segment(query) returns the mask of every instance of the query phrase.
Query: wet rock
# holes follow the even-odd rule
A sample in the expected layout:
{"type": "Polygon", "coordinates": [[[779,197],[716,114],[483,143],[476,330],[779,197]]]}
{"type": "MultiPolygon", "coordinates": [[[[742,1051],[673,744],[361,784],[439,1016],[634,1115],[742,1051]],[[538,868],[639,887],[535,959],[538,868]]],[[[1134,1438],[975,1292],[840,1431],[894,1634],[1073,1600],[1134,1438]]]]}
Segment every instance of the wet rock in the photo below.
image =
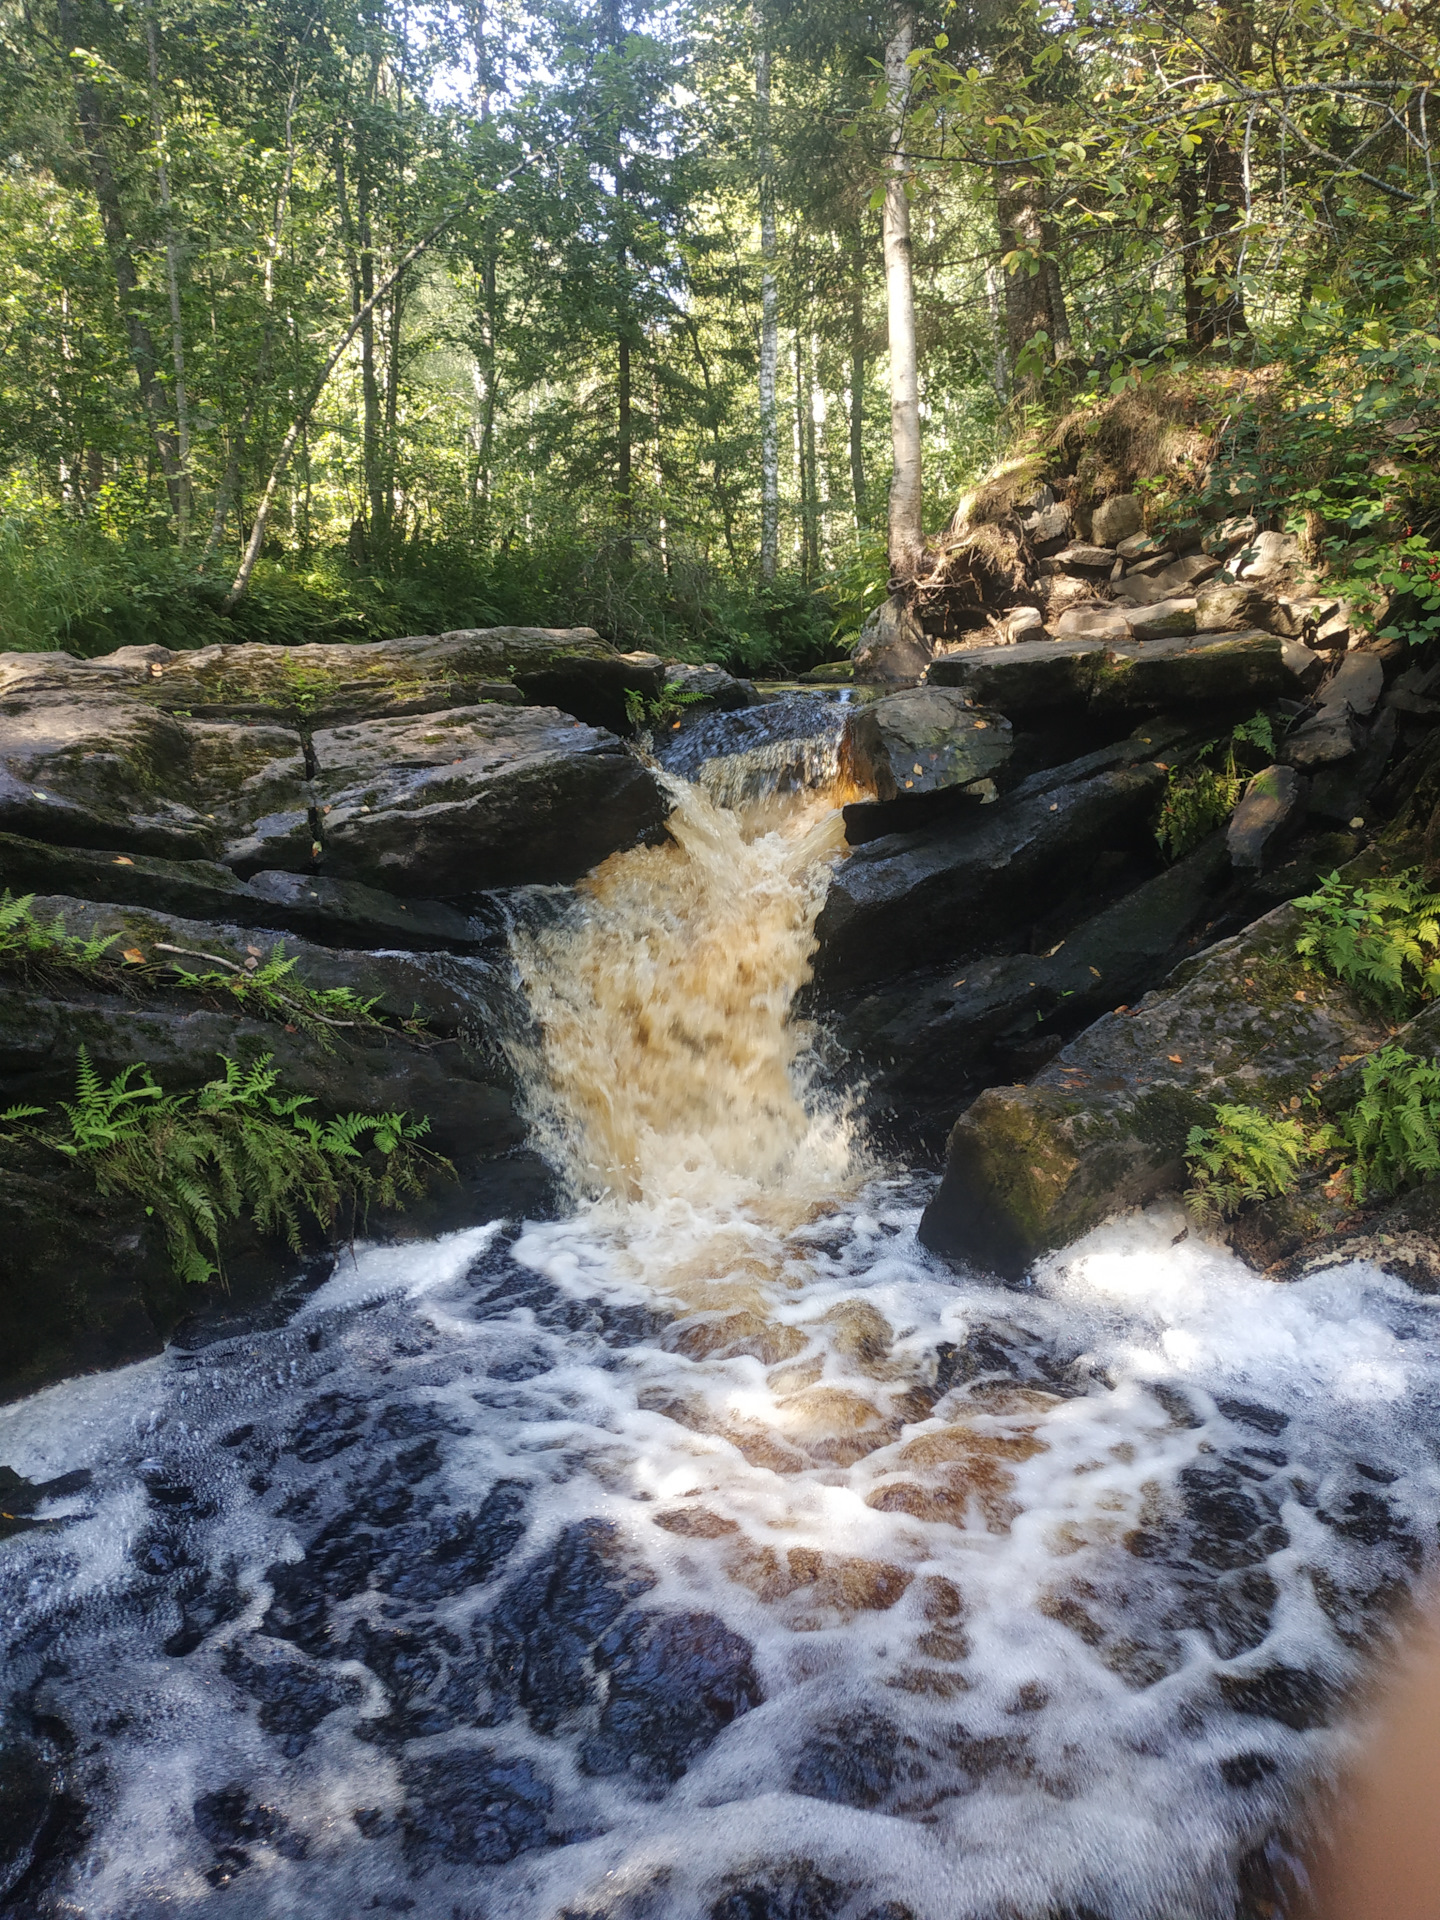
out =
{"type": "MultiPolygon", "coordinates": [[[[455,897],[510,883],[570,879],[661,821],[666,810],[653,777],[613,735],[583,726],[553,709],[461,708],[419,719],[380,719],[316,733],[314,790],[321,809],[321,872],[406,896],[455,897]]],[[[292,868],[292,861],[271,859],[265,865],[292,868]]]]}
{"type": "Polygon", "coordinates": [[[1092,517],[1091,530],[1095,542],[1102,547],[1117,548],[1122,541],[1130,540],[1139,533],[1143,523],[1143,510],[1141,500],[1135,494],[1119,494],[1103,500],[1095,507],[1092,517]]]}
{"type": "Polygon", "coordinates": [[[308,1850],[304,1838],[291,1832],[285,1816],[271,1806],[253,1801],[243,1784],[234,1781],[227,1786],[201,1795],[193,1802],[192,1816],[197,1830],[216,1852],[216,1865],[205,1875],[212,1885],[223,1886],[252,1862],[248,1849],[260,1845],[270,1846],[285,1859],[304,1859],[308,1850]]]}
{"type": "Polygon", "coordinates": [[[407,1853],[420,1864],[442,1859],[463,1866],[496,1866],[551,1842],[548,1821],[554,1791],[527,1760],[502,1757],[486,1748],[452,1750],[436,1758],[407,1761],[400,1770],[407,1797],[400,1815],[407,1853]]]}
{"type": "Polygon", "coordinates": [[[1217,1682],[1222,1701],[1233,1711],[1259,1718],[1272,1719],[1296,1731],[1308,1731],[1329,1724],[1339,1703],[1339,1690],[1335,1683],[1322,1674],[1299,1668],[1279,1664],[1237,1674],[1220,1674],[1217,1682]]]}
{"type": "Polygon", "coordinates": [[[598,1732],[582,1749],[582,1767],[592,1775],[624,1772],[641,1784],[660,1788],[678,1778],[735,1718],[763,1702],[750,1644],[711,1614],[656,1614],[633,1613],[599,1643],[595,1657],[610,1676],[598,1732]]]}
{"type": "Polygon", "coordinates": [[[43,1760],[37,1748],[10,1723],[0,1724],[0,1898],[13,1894],[38,1862],[57,1805],[57,1782],[49,1765],[43,1760]]]}
{"type": "Polygon", "coordinates": [[[709,1909],[709,1920],[837,1920],[846,1896],[846,1890],[807,1861],[773,1868],[764,1878],[727,1890],[709,1909]]]}
{"type": "Polygon", "coordinates": [[[969,958],[962,946],[941,972],[883,983],[861,998],[849,997],[830,1017],[837,1038],[857,1059],[865,1076],[870,1109],[913,1123],[939,1113],[948,1126],[960,1089],[1007,1076],[993,1054],[1015,1038],[1075,1027],[1139,993],[1183,954],[1185,938],[1212,916],[1231,871],[1224,841],[1217,834],[1181,861],[1126,893],[1117,903],[1068,931],[1055,951],[969,958]]]}
{"type": "Polygon", "coordinates": [[[844,1716],[833,1725],[817,1730],[803,1745],[791,1776],[791,1790],[806,1796],[861,1808],[878,1807],[893,1790],[899,1770],[899,1730],[893,1723],[870,1711],[844,1716]]]}
{"type": "Polygon", "coordinates": [[[956,824],[908,835],[888,835],[859,848],[837,870],[817,925],[816,978],[827,988],[854,985],[882,976],[893,965],[890,937],[902,920],[906,927],[907,957],[912,966],[956,949],[982,918],[997,931],[1007,915],[1032,912],[1035,893],[1071,863],[1135,829],[1163,786],[1165,776],[1151,764],[1101,775],[1030,798],[991,807],[956,824]]]}
{"type": "Polygon", "coordinates": [[[918,796],[969,785],[1002,768],[1014,749],[1010,722],[997,713],[972,707],[958,691],[930,686],[899,692],[865,707],[847,726],[843,750],[860,783],[873,787],[878,802],[889,802],[906,793],[918,796]]]}
{"type": "Polygon", "coordinates": [[[1259,871],[1287,832],[1297,826],[1304,815],[1307,794],[1305,783],[1291,767],[1272,766],[1251,778],[1226,830],[1226,844],[1235,867],[1259,871]]]}
{"type": "Polygon", "coordinates": [[[537,1731],[550,1733],[589,1702],[597,1690],[592,1656],[601,1639],[625,1608],[655,1585],[655,1577],[631,1558],[612,1523],[586,1519],[566,1527],[547,1551],[506,1585],[488,1621],[488,1675],[498,1717],[518,1706],[527,1711],[537,1731]]]}
{"type": "Polygon", "coordinates": [[[684,711],[678,716],[685,725],[703,713],[736,711],[755,705],[758,699],[754,687],[747,681],[737,678],[713,663],[697,665],[668,660],[665,664],[663,693],[668,696],[678,694],[685,702],[684,711]]]}
{"type": "Polygon", "coordinates": [[[413,1552],[401,1552],[399,1564],[383,1585],[396,1596],[430,1603],[488,1582],[500,1570],[524,1536],[528,1522],[528,1492],[519,1482],[499,1481],[489,1492],[478,1510],[443,1514],[430,1523],[424,1537],[407,1543],[413,1552]]]}
{"type": "Polygon", "coordinates": [[[1385,1038],[1384,1023],[1339,985],[1303,971],[1293,957],[1297,912],[1285,905],[1178,970],[1172,984],[1146,997],[1138,1009],[1105,1016],[1060,1053],[1027,1087],[991,1087],[961,1116],[950,1136],[945,1177],[921,1224],[924,1243],[1019,1275],[1043,1249],[1066,1244],[1120,1207],[1142,1203],[1184,1184],[1184,1143],[1191,1125],[1210,1123],[1212,1102],[1242,1102],[1272,1108],[1302,1093],[1345,1054],[1364,1054],[1385,1038]]]}
{"type": "Polygon", "coordinates": [[[910,603],[904,596],[892,594],[866,618],[857,642],[854,657],[854,677],[858,684],[906,686],[920,682],[931,660],[931,645],[910,603]]]}
{"type": "Polygon", "coordinates": [[[282,1754],[293,1758],[305,1750],[322,1720],[340,1708],[357,1704],[361,1696],[361,1684],[351,1676],[335,1675],[309,1662],[280,1656],[268,1657],[259,1652],[262,1643],[253,1638],[245,1644],[257,1650],[255,1657],[239,1648],[229,1650],[222,1666],[227,1678],[259,1703],[259,1726],[276,1737],[282,1754]]]}

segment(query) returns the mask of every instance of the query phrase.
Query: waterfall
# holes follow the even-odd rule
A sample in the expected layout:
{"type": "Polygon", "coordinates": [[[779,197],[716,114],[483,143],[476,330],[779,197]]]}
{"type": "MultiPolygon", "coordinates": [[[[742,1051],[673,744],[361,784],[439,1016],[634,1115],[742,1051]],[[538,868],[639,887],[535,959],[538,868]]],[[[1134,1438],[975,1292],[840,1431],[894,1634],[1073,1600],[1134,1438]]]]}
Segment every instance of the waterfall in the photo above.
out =
{"type": "Polygon", "coordinates": [[[1250,1920],[1286,1911],[1307,1795],[1345,1749],[1344,1701],[1403,1595],[1433,1568],[1440,1476],[1426,1424],[1440,1385],[1438,1306],[1362,1264],[1273,1286],[1162,1207],[1117,1221],[1043,1263],[1023,1291],[944,1266],[915,1240],[931,1176],[879,1163],[846,1100],[820,1084],[813,1034],[794,1014],[841,835],[839,762],[803,748],[734,784],[673,774],[669,841],[618,855],[512,935],[535,1030],[513,1040],[539,1135],[574,1196],[564,1219],[484,1224],[425,1246],[360,1248],[290,1321],[0,1408],[0,1459],[56,1488],[0,1553],[8,1775],[51,1803],[0,1864],[0,1914],[150,1920],[175,1913],[346,1920],[370,1911],[459,1920],[1250,1920]]]}

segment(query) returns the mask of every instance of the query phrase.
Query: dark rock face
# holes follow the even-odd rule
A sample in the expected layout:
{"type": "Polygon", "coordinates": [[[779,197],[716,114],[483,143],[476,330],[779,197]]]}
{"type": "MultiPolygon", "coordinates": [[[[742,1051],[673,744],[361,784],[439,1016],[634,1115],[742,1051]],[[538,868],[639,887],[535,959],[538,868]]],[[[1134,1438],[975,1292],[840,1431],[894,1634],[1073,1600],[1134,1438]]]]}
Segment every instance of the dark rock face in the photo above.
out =
{"type": "MultiPolygon", "coordinates": [[[[616,738],[574,715],[661,691],[663,662],[617,655],[588,630],[497,629],[358,646],[126,649],[89,663],[61,655],[7,655],[0,665],[0,887],[37,896],[35,912],[132,956],[126,975],[92,979],[55,969],[19,974],[0,998],[0,1108],[16,1101],[52,1109],[73,1094],[80,1045],[107,1079],[140,1061],[172,1092],[212,1079],[221,1054],[245,1063],[268,1053],[287,1090],[312,1096],[318,1113],[400,1110],[430,1118],[429,1143],[460,1175],[405,1216],[408,1231],[431,1232],[520,1205],[544,1209],[550,1178],[525,1146],[503,1040],[527,1019],[509,979],[499,888],[569,879],[661,824],[667,806],[653,772],[616,738]],[[178,988],[174,971],[252,971],[283,937],[300,985],[374,997],[384,1030],[335,1027],[317,1038],[217,991],[178,988]],[[523,704],[540,689],[573,711],[523,704]]],[[[0,1391],[26,1390],[74,1367],[139,1358],[206,1301],[177,1287],[154,1218],[95,1191],[85,1172],[36,1147],[12,1144],[0,1193],[0,1391]]],[[[285,1249],[240,1234],[230,1247],[227,1310],[252,1308],[297,1266],[285,1249]]]]}
{"type": "Polygon", "coordinates": [[[1336,1068],[1342,1056],[1367,1053],[1385,1037],[1384,1023],[1339,985],[1304,972],[1293,957],[1296,912],[1283,906],[1180,969],[1167,987],[1146,996],[1138,1008],[1109,1014],[1063,1050],[1026,1086],[990,1088],[962,1114],[950,1136],[944,1183],[926,1213],[920,1235],[931,1247],[977,1259],[1009,1275],[1021,1275],[1040,1252],[1071,1241],[1119,1207],[1141,1203],[1182,1185],[1184,1143],[1191,1125],[1209,1123],[1212,1103],[1230,1100],[1272,1108],[1304,1092],[1317,1074],[1336,1068]]]}
{"type": "Polygon", "coordinates": [[[633,1614],[599,1644],[598,1656],[608,1673],[609,1683],[597,1735],[584,1747],[582,1765],[594,1774],[626,1773],[632,1778],[667,1785],[739,1715],[762,1703],[763,1695],[753,1669],[751,1645],[711,1614],[633,1614]]]}
{"type": "MultiPolygon", "coordinates": [[[[371,720],[315,734],[313,790],[322,815],[320,871],[406,895],[454,898],[502,885],[571,879],[661,821],[665,810],[653,779],[618,740],[552,710],[493,706],[456,709],[419,719],[371,720]]],[[[268,857],[263,865],[291,865],[268,857]]]]}
{"type": "Polygon", "coordinates": [[[891,801],[903,794],[923,795],[957,787],[970,786],[1003,767],[1014,747],[1011,725],[1001,714],[973,709],[959,692],[932,686],[896,693],[861,710],[847,728],[844,751],[861,782],[873,787],[878,801],[891,801]]]}
{"type": "Polygon", "coordinates": [[[992,938],[1018,908],[1030,914],[1036,893],[1068,866],[1087,860],[1099,848],[1143,831],[1142,823],[1164,787],[1164,773],[1149,764],[1105,774],[1026,799],[1013,799],[927,833],[887,836],[858,848],[837,871],[817,926],[816,978],[827,988],[855,985],[882,977],[893,965],[891,940],[900,924],[906,926],[906,954],[911,965],[963,949],[982,923],[992,938]]]}
{"type": "Polygon", "coordinates": [[[461,1865],[490,1866],[503,1864],[523,1852],[544,1846],[550,1838],[547,1819],[554,1800],[551,1787],[524,1759],[504,1759],[483,1748],[406,1764],[403,1774],[407,1795],[402,1821],[407,1852],[423,1864],[438,1858],[461,1865]]]}
{"type": "MultiPolygon", "coordinates": [[[[1187,706],[1260,704],[1291,691],[1295,681],[1279,637],[1265,632],[1198,633],[1192,630],[1172,638],[1126,641],[1108,632],[1103,638],[1021,642],[1010,648],[981,649],[936,660],[927,673],[928,684],[960,688],[979,705],[994,706],[1017,724],[1027,716],[1057,709],[1111,711],[1176,710],[1187,706]]],[[[1105,609],[1105,618],[1132,625],[1132,615],[1105,609]]]]}

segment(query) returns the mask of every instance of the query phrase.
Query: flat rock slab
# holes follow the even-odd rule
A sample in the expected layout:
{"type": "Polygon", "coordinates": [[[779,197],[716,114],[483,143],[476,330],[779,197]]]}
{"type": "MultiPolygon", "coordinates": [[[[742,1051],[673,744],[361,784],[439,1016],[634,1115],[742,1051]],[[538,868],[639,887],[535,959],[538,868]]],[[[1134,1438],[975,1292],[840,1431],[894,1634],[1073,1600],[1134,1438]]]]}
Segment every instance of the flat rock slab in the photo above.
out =
{"type": "Polygon", "coordinates": [[[1075,1239],[1121,1208],[1146,1203],[1185,1184],[1184,1148],[1190,1127],[1211,1123],[1213,1103],[1245,1103],[1273,1111],[1338,1065],[1342,1056],[1367,1053],[1387,1038],[1387,1026],[1339,985],[1303,970],[1293,953],[1301,916],[1287,904],[1180,968],[1170,985],[1145,997],[1136,1010],[1108,1014],[1071,1043],[1028,1085],[989,1088],[961,1116],[950,1134],[944,1178],[922,1221],[921,1238],[928,1246],[1015,1278],[1040,1254],[1075,1239]]]}
{"type": "Polygon", "coordinates": [[[568,881],[663,821],[667,807],[655,777],[613,734],[581,724],[553,709],[491,706],[447,710],[411,719],[374,720],[317,732],[312,740],[320,841],[317,869],[329,877],[359,881],[402,897],[456,898],[512,883],[568,881]]]}
{"type": "Polygon", "coordinates": [[[1251,778],[1227,828],[1226,842],[1235,867],[1258,872],[1289,829],[1304,817],[1307,783],[1289,766],[1270,766],[1251,778]]]}
{"type": "Polygon", "coordinates": [[[436,711],[490,700],[517,703],[524,699],[523,679],[546,674],[577,683],[595,674],[635,684],[638,691],[658,693],[662,663],[648,654],[627,672],[621,657],[592,630],[503,627],[353,644],[312,644],[290,647],[245,643],[182,652],[150,646],[124,648],[83,665],[83,672],[171,712],[225,717],[267,713],[306,727],[334,725],[342,720],[436,711]]]}
{"type": "Polygon", "coordinates": [[[1005,914],[1033,919],[1036,896],[1058,874],[1135,829],[1165,787],[1165,773],[1148,761],[996,806],[926,833],[892,834],[861,846],[837,868],[817,925],[816,980],[825,988],[853,986],[969,949],[990,915],[998,928],[1005,914]]]}
{"type": "Polygon", "coordinates": [[[157,710],[111,677],[65,655],[28,655],[0,659],[0,831],[76,846],[136,850],[174,858],[215,857],[232,844],[249,840],[285,847],[292,858],[309,848],[307,766],[300,732],[265,721],[211,721],[157,710]]]}
{"type": "Polygon", "coordinates": [[[960,689],[978,706],[993,707],[1015,721],[1036,714],[1079,707],[1098,713],[1265,700],[1296,690],[1280,637],[1256,630],[1237,633],[1198,633],[1142,643],[1079,639],[1019,643],[1013,647],[980,649],[933,662],[926,683],[960,689]]]}
{"type": "Polygon", "coordinates": [[[858,781],[873,788],[877,801],[886,802],[906,793],[924,794],[974,783],[1002,767],[1014,749],[1011,723],[999,714],[974,708],[958,690],[927,685],[893,694],[866,707],[850,721],[842,748],[858,781]]]}

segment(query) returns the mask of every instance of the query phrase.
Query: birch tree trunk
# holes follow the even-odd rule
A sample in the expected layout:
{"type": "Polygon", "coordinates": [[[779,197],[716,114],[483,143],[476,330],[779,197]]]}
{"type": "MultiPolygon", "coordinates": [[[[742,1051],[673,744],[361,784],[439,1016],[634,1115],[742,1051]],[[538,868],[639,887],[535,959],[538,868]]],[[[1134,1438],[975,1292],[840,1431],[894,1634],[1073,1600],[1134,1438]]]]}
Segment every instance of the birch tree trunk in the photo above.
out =
{"type": "Polygon", "coordinates": [[[774,579],[778,561],[779,471],[777,404],[778,332],[778,292],[775,274],[776,234],[772,148],[770,138],[770,60],[763,10],[757,4],[752,13],[756,37],[755,75],[757,140],[762,255],[759,381],[762,492],[760,570],[763,579],[774,579]]]}
{"type": "Polygon", "coordinates": [[[910,79],[907,61],[914,43],[915,9],[903,0],[897,10],[884,61],[890,122],[883,219],[883,247],[886,281],[890,371],[893,472],[889,497],[888,530],[889,569],[892,585],[914,580],[923,554],[923,493],[911,236],[903,138],[910,79]]]}
{"type": "Polygon", "coordinates": [[[189,544],[193,492],[188,400],[179,281],[180,242],[173,223],[164,119],[161,111],[158,32],[147,9],[146,25],[152,128],[156,151],[159,201],[166,229],[165,254],[166,280],[171,323],[177,458],[176,511],[178,544],[183,548],[189,544]]]}

